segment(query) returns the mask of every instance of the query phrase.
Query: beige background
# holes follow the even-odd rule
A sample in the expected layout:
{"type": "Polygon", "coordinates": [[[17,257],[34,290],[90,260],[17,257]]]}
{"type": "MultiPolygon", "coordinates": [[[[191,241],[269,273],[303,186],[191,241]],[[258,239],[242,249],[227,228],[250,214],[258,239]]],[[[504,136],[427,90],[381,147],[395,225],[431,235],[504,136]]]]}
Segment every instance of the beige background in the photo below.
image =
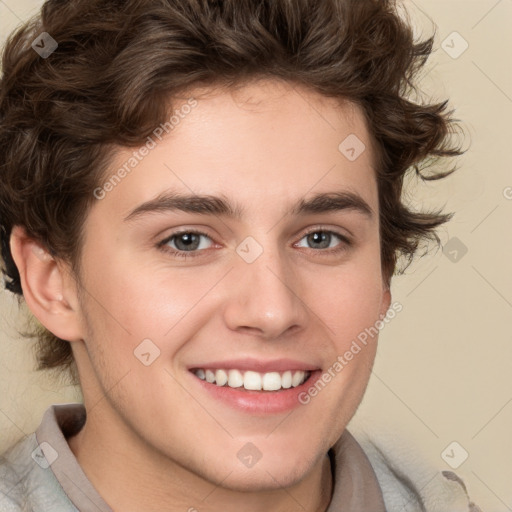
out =
{"type": "MultiPolygon", "coordinates": [[[[406,275],[393,279],[393,299],[403,303],[403,311],[383,330],[373,376],[365,399],[353,423],[353,427],[392,432],[396,439],[409,440],[420,454],[439,469],[451,470],[440,454],[453,441],[457,441],[470,455],[456,471],[466,481],[472,498],[487,512],[512,511],[512,442],[510,433],[512,425],[512,267],[510,255],[512,250],[512,187],[512,168],[510,163],[512,100],[512,30],[512,0],[406,0],[418,32],[428,33],[437,26],[436,50],[421,85],[438,99],[450,98],[458,118],[464,121],[471,144],[470,151],[459,160],[460,170],[444,182],[418,187],[415,203],[422,207],[443,206],[458,214],[440,233],[447,255],[433,252],[409,268],[406,275]],[[447,45],[450,52],[460,52],[463,42],[453,31],[457,31],[470,47],[455,59],[442,48],[447,45]],[[454,236],[468,249],[465,255],[458,249],[458,261],[453,262],[454,236]]],[[[0,369],[0,450],[36,427],[45,408],[53,402],[77,400],[77,392],[31,370],[33,362],[30,344],[15,335],[19,315],[16,301],[5,291],[0,292],[0,369]]],[[[40,2],[32,0],[0,0],[0,39],[37,9],[40,2]]]]}

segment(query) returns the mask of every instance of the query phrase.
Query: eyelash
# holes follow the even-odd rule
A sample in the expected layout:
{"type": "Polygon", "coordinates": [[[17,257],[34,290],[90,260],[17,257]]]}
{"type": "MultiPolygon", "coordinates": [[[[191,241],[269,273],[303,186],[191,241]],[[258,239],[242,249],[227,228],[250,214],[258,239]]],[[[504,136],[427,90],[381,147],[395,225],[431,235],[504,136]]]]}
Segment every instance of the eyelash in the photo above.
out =
{"type": "MultiPolygon", "coordinates": [[[[199,257],[204,250],[184,251],[179,251],[169,248],[167,244],[176,237],[178,237],[183,234],[203,235],[211,240],[211,238],[208,234],[201,231],[189,230],[183,230],[174,233],[164,239],[157,244],[157,248],[163,252],[172,256],[185,259],[192,257],[199,257]]],[[[318,250],[312,249],[313,251],[323,253],[323,255],[330,255],[337,254],[345,250],[352,245],[352,241],[344,235],[336,231],[322,228],[315,228],[302,235],[301,240],[311,234],[316,233],[325,233],[334,235],[340,239],[341,243],[333,249],[322,249],[318,250]]]]}

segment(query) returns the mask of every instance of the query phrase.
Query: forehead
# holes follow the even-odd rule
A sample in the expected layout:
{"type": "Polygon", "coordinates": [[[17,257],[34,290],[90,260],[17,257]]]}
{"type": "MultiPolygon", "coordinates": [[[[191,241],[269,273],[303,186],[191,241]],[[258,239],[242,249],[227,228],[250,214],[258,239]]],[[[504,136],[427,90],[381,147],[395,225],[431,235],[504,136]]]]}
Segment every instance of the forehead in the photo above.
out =
{"type": "Polygon", "coordinates": [[[152,149],[133,157],[138,150],[122,148],[116,154],[103,180],[114,183],[99,208],[112,208],[127,215],[137,203],[148,200],[165,191],[172,190],[183,193],[236,195],[238,204],[247,203],[255,208],[268,203],[272,198],[284,208],[288,202],[310,193],[343,189],[363,196],[368,203],[376,204],[376,189],[371,140],[362,110],[354,103],[326,97],[302,87],[274,80],[261,81],[235,89],[196,89],[174,101],[169,117],[172,123],[159,129],[160,136],[150,135],[152,149]],[[122,172],[123,178],[111,180],[122,167],[129,172],[122,172]]]}

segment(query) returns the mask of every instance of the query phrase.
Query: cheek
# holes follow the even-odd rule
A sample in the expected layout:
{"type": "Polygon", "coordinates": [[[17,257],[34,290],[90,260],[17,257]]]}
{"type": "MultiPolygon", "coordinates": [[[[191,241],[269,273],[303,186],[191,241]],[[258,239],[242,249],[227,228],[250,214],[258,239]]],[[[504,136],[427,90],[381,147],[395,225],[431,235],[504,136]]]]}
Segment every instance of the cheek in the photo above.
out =
{"type": "Polygon", "coordinates": [[[372,262],[367,266],[360,260],[342,267],[336,272],[332,272],[314,280],[316,286],[310,290],[308,302],[312,305],[313,309],[322,319],[326,332],[340,349],[356,337],[366,329],[372,326],[379,320],[383,295],[382,277],[379,266],[372,262]]]}
{"type": "MultiPolygon", "coordinates": [[[[90,332],[87,342],[89,357],[104,390],[115,386],[114,394],[118,403],[123,395],[142,406],[155,400],[150,390],[176,387],[168,373],[181,363],[178,356],[200,327],[206,325],[219,309],[218,301],[214,300],[212,290],[225,273],[225,269],[209,269],[199,272],[189,269],[170,268],[159,265],[149,268],[139,264],[124,262],[116,258],[117,265],[97,265],[98,271],[87,281],[86,308],[90,332]],[[122,378],[122,384],[116,385],[122,378]]],[[[174,398],[181,400],[179,392],[174,398]]]]}
{"type": "Polygon", "coordinates": [[[93,261],[89,261],[89,268],[96,269],[88,276],[86,294],[91,318],[100,319],[95,321],[97,327],[110,332],[115,339],[126,338],[139,341],[145,338],[164,339],[174,325],[187,315],[211,286],[210,281],[214,283],[214,276],[210,279],[198,279],[195,271],[186,273],[177,269],[147,267],[133,259],[118,257],[115,264],[109,262],[100,264],[101,255],[96,253],[93,261]]]}

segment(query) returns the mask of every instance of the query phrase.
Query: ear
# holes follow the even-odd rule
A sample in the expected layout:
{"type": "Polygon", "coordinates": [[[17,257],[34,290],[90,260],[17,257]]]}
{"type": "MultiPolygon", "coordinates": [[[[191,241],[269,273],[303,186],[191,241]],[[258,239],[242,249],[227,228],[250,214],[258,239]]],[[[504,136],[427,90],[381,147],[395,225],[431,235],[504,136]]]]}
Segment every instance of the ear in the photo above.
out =
{"type": "Polygon", "coordinates": [[[385,317],[389,308],[391,304],[392,297],[390,289],[390,286],[383,283],[383,293],[382,298],[381,309],[380,314],[382,319],[383,318],[385,317]]]}
{"type": "Polygon", "coordinates": [[[76,284],[68,265],[53,258],[44,247],[28,236],[23,228],[19,226],[15,226],[12,231],[10,239],[11,254],[20,274],[21,284],[25,301],[32,314],[38,319],[40,323],[56,336],[70,342],[82,339],[79,303],[77,297],[76,284]]]}

